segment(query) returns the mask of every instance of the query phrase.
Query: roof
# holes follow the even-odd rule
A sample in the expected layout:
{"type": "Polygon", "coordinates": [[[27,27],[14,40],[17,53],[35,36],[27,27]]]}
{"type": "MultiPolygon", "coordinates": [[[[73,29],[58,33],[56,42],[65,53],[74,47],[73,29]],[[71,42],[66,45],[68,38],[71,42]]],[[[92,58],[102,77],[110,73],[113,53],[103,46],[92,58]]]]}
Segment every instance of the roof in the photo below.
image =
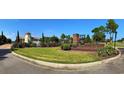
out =
{"type": "Polygon", "coordinates": [[[31,35],[31,33],[29,32],[27,32],[26,35],[31,35]]]}
{"type": "Polygon", "coordinates": [[[36,40],[40,40],[40,38],[38,37],[32,37],[32,39],[38,41],[36,40]]]}

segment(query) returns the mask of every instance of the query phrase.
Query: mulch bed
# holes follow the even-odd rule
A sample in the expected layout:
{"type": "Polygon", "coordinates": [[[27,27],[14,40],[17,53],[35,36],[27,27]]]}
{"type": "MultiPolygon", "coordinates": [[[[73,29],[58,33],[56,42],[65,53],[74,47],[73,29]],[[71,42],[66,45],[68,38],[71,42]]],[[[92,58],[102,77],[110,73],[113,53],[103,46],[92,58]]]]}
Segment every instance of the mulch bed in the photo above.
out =
{"type": "Polygon", "coordinates": [[[85,44],[84,46],[78,47],[72,47],[71,50],[86,51],[97,51],[97,49],[105,47],[104,46],[104,44],[94,45],[85,44]]]}

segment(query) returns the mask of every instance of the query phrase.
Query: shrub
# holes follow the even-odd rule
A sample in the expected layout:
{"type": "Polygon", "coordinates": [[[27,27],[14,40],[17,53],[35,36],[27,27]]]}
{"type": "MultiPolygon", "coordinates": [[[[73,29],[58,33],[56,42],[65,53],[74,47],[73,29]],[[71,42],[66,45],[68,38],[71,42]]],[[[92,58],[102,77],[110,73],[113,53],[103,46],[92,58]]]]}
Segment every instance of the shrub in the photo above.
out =
{"type": "Polygon", "coordinates": [[[14,51],[15,48],[13,47],[11,47],[11,51],[14,51]]]}
{"type": "Polygon", "coordinates": [[[107,47],[110,46],[111,46],[112,48],[113,44],[112,42],[108,42],[106,45],[107,47]]]}
{"type": "Polygon", "coordinates": [[[98,56],[105,57],[116,55],[118,54],[118,51],[112,47],[111,46],[107,46],[103,48],[97,50],[98,56]]]}
{"type": "Polygon", "coordinates": [[[77,47],[79,45],[77,43],[73,43],[72,46],[73,47],[77,47]]]}
{"type": "Polygon", "coordinates": [[[37,46],[36,43],[31,43],[30,47],[31,46],[32,47],[36,47],[37,46]]]}
{"type": "Polygon", "coordinates": [[[71,50],[71,45],[69,44],[62,44],[61,47],[62,50],[71,50]]]}
{"type": "Polygon", "coordinates": [[[22,48],[23,46],[23,45],[20,41],[19,43],[15,42],[12,47],[15,48],[22,48]]]}
{"type": "Polygon", "coordinates": [[[12,47],[15,48],[17,48],[17,43],[15,43],[17,42],[13,43],[12,47]]]}
{"type": "Polygon", "coordinates": [[[30,44],[29,43],[25,43],[25,47],[30,47],[30,44]]]}
{"type": "Polygon", "coordinates": [[[107,52],[105,48],[101,48],[103,49],[99,49],[97,50],[98,56],[100,56],[104,57],[108,56],[107,52]]]}
{"type": "Polygon", "coordinates": [[[7,43],[11,44],[10,43],[13,41],[11,39],[7,39],[7,43]]]}
{"type": "Polygon", "coordinates": [[[57,43],[53,42],[51,43],[50,44],[51,47],[56,47],[57,45],[57,43]]]}
{"type": "Polygon", "coordinates": [[[18,44],[18,48],[22,48],[23,46],[21,42],[19,43],[18,44]]]}
{"type": "Polygon", "coordinates": [[[23,42],[22,44],[22,48],[25,48],[26,47],[26,43],[23,42]]]}

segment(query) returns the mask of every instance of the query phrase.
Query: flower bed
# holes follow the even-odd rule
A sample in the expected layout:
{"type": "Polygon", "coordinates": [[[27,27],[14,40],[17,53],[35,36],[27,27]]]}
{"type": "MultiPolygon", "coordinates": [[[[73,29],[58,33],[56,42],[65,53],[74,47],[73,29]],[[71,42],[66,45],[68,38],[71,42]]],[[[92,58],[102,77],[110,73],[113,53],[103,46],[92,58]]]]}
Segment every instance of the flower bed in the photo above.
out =
{"type": "Polygon", "coordinates": [[[94,44],[90,45],[92,44],[85,44],[84,46],[80,47],[74,47],[70,48],[73,50],[86,51],[98,51],[96,50],[104,47],[104,44],[97,44],[99,45],[94,44]]]}

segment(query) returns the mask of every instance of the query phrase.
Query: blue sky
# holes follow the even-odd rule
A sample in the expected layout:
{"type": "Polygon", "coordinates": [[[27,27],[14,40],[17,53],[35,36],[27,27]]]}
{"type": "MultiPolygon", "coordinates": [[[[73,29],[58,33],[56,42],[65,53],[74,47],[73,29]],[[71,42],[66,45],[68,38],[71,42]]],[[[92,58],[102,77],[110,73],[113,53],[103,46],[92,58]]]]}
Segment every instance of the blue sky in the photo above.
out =
{"type": "MultiPolygon", "coordinates": [[[[93,28],[97,27],[98,26],[105,25],[107,21],[107,19],[0,19],[0,33],[2,30],[7,37],[13,39],[11,40],[15,40],[16,34],[17,34],[17,30],[19,30],[20,34],[20,36],[24,36],[26,32],[30,32],[32,35],[33,36],[37,37],[41,37],[41,34],[44,33],[46,37],[47,36],[50,36],[55,35],[59,37],[63,33],[71,35],[75,33],[84,34],[89,34],[91,37],[92,33],[91,32],[93,28]]],[[[117,29],[118,33],[118,37],[117,38],[119,39],[124,37],[124,20],[122,19],[115,19],[116,23],[119,24],[119,28],[117,29]]]]}

